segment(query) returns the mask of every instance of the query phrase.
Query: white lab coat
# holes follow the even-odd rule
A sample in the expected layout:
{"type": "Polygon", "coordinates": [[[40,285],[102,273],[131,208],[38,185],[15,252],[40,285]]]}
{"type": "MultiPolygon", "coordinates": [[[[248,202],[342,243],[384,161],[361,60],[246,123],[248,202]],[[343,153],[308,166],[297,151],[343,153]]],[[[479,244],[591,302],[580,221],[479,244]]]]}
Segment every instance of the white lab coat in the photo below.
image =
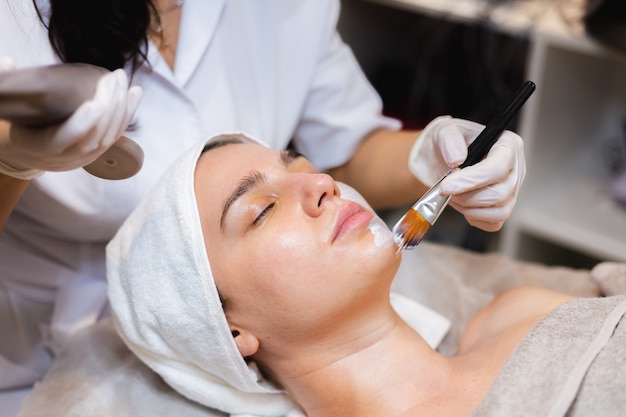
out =
{"type": "MultiPolygon", "coordinates": [[[[108,181],[91,176],[81,169],[61,173],[50,172],[31,182],[10,219],[0,240],[0,390],[32,384],[50,366],[54,351],[62,345],[64,336],[92,323],[106,313],[104,247],[118,227],[176,156],[195,142],[217,133],[241,131],[267,142],[275,148],[284,148],[292,138],[298,148],[320,169],[336,166],[348,160],[364,134],[380,127],[399,128],[399,122],[382,117],[380,100],[366,80],[349,49],[343,44],[335,30],[339,9],[338,0],[186,0],[183,8],[175,70],[171,71],[151,43],[149,53],[152,69],[144,64],[132,82],[143,87],[143,100],[126,135],[140,144],[145,154],[143,169],[135,176],[123,181],[108,181]]],[[[47,33],[35,15],[30,0],[0,0],[0,56],[12,56],[18,68],[59,62],[47,42],[47,33]]]]}

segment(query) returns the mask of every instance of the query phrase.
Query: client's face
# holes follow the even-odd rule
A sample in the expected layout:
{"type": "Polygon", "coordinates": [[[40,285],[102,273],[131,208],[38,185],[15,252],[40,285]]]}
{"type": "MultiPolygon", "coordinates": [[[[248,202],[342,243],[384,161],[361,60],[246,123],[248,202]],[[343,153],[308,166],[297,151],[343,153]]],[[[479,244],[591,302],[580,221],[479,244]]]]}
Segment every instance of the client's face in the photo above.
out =
{"type": "Polygon", "coordinates": [[[228,144],[205,152],[197,163],[195,188],[210,262],[217,286],[225,302],[225,311],[231,326],[252,328],[263,338],[298,337],[297,332],[305,332],[312,337],[317,329],[322,330],[330,320],[335,320],[377,297],[388,297],[388,288],[399,263],[395,245],[381,242],[369,228],[374,216],[370,209],[341,198],[339,188],[330,176],[320,173],[304,158],[292,153],[275,151],[256,144],[228,144]]]}

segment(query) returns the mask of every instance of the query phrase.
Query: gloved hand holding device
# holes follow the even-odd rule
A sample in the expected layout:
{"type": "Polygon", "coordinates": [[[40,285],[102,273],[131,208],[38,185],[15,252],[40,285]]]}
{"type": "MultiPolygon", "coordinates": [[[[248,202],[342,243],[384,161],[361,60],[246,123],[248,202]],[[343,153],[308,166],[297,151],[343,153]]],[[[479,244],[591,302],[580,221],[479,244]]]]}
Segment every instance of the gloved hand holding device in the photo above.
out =
{"type": "Polygon", "coordinates": [[[5,58],[0,70],[0,119],[10,120],[11,124],[8,137],[0,137],[0,172],[20,179],[31,179],[47,171],[64,171],[82,167],[92,174],[103,178],[116,179],[127,178],[137,172],[143,161],[142,149],[129,139],[119,136],[126,130],[139,104],[142,92],[140,87],[129,87],[126,73],[121,69],[111,72],[99,67],[83,64],[65,64],[14,70],[5,58]]]}
{"type": "MultiPolygon", "coordinates": [[[[452,196],[449,204],[462,213],[471,225],[487,231],[498,231],[513,210],[519,190],[526,172],[522,138],[510,131],[505,131],[483,161],[452,173],[441,184],[441,192],[452,196]]],[[[436,118],[427,125],[413,146],[409,158],[409,168],[415,177],[429,187],[435,184],[447,171],[460,165],[467,157],[467,148],[485,126],[478,123],[446,116],[436,118]]]]}

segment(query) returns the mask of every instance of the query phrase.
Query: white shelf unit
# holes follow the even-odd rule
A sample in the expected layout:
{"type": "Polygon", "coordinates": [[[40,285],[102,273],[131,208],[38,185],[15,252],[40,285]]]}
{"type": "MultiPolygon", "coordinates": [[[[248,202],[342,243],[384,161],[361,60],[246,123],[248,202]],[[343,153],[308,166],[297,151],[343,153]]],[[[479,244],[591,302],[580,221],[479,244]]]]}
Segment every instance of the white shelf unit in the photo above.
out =
{"type": "Polygon", "coordinates": [[[552,31],[539,31],[533,36],[528,64],[528,78],[537,84],[537,89],[523,109],[519,131],[525,142],[527,174],[513,214],[502,231],[499,246],[504,253],[519,259],[555,264],[587,267],[596,262],[605,260],[626,261],[626,209],[618,205],[610,196],[608,190],[610,176],[603,150],[609,140],[622,137],[622,124],[626,117],[626,59],[596,44],[580,33],[570,33],[561,29],[552,31]]]}

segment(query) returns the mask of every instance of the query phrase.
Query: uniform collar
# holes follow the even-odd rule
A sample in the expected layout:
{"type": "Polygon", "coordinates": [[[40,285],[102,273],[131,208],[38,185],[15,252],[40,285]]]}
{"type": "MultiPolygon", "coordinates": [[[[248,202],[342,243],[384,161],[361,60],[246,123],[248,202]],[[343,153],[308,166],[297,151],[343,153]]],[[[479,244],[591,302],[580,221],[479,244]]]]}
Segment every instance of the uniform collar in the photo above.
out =
{"type": "Polygon", "coordinates": [[[217,29],[226,0],[186,0],[185,4],[182,11],[181,30],[179,34],[178,48],[175,66],[175,77],[179,85],[183,85],[190,79],[209,46],[217,29]]]}
{"type": "Polygon", "coordinates": [[[185,0],[182,10],[180,30],[175,65],[175,72],[173,73],[166,63],[161,57],[157,48],[151,41],[149,47],[148,58],[153,70],[174,84],[182,87],[186,84],[193,74],[215,35],[226,0],[185,0]]]}

